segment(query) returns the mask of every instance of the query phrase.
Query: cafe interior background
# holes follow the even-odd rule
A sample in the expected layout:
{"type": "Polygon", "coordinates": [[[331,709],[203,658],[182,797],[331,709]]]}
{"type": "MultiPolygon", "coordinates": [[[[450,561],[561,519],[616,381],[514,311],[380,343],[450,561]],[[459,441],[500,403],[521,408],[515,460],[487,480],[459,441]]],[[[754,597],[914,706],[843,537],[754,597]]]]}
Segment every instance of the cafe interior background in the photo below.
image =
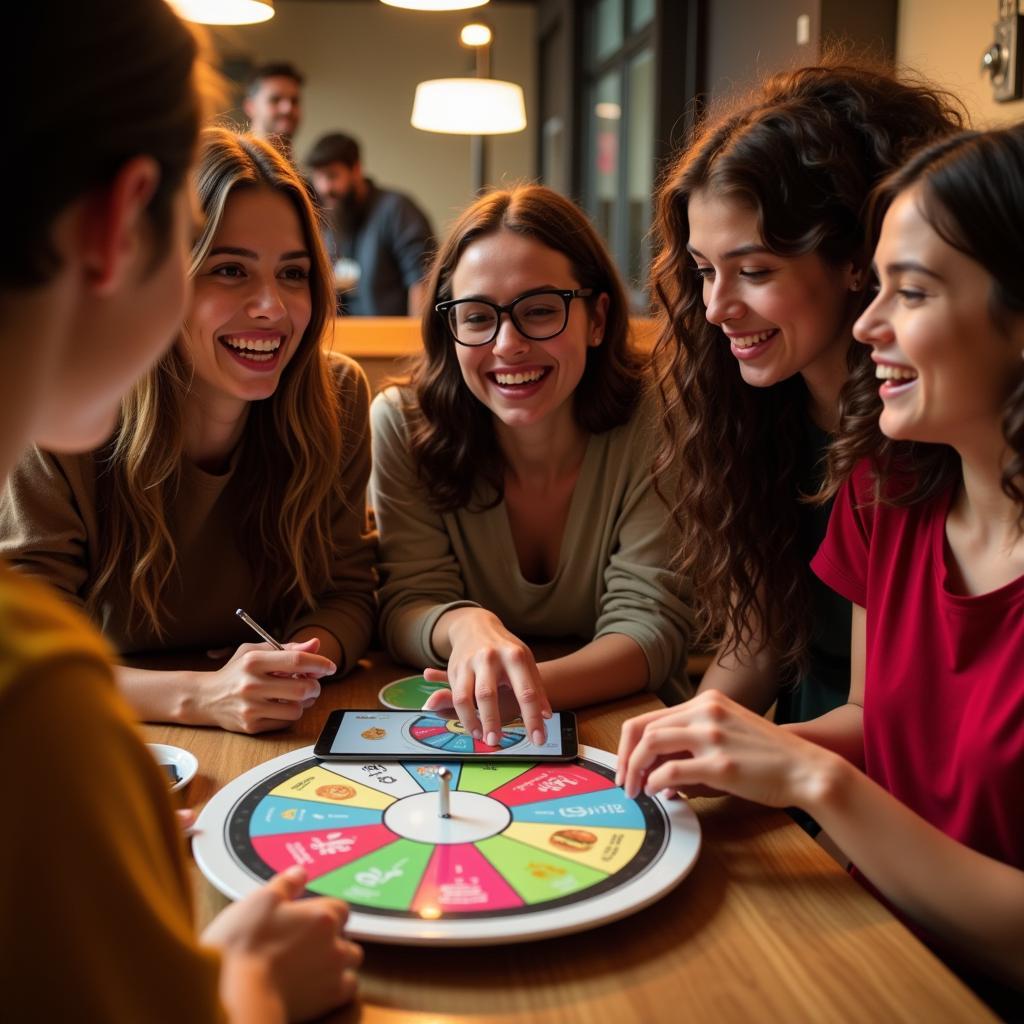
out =
{"type": "MultiPolygon", "coordinates": [[[[401,9],[380,0],[274,0],[272,17],[264,23],[211,29],[226,75],[241,83],[250,69],[268,60],[290,60],[306,75],[302,122],[293,147],[299,163],[319,135],[340,129],[362,143],[364,169],[380,184],[409,194],[427,212],[439,235],[470,200],[481,176],[470,136],[419,130],[409,122],[418,83],[434,79],[473,76],[479,69],[477,52],[460,43],[460,29],[469,22],[487,23],[493,34],[488,53],[490,77],[522,87],[526,116],[525,130],[486,137],[483,182],[495,186],[531,179],[549,185],[579,201],[595,221],[631,287],[635,313],[649,312],[646,289],[653,193],[660,169],[685,139],[695,110],[747,87],[761,74],[814,60],[836,39],[918,70],[960,96],[977,127],[1015,121],[1024,116],[1024,101],[995,102],[990,73],[982,68],[982,57],[994,43],[1000,0],[532,0],[494,0],[474,9],[441,12],[401,9]]],[[[379,336],[396,354],[407,345],[393,331],[379,336]]],[[[436,6],[446,0],[398,0],[436,6]]]]}

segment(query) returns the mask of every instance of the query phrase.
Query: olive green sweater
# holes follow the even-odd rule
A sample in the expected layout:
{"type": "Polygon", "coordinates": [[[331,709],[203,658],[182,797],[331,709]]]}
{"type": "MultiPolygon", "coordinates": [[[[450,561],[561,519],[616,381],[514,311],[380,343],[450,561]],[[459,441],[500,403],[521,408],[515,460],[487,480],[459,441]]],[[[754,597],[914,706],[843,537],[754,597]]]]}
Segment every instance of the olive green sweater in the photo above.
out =
{"type": "Polygon", "coordinates": [[[414,665],[443,666],[430,641],[435,623],[446,610],[474,604],[494,612],[508,629],[523,638],[574,637],[588,641],[607,634],[624,634],[637,642],[648,660],[651,690],[675,678],[685,681],[684,666],[692,621],[687,589],[665,570],[674,544],[667,509],[654,490],[651,475],[653,431],[649,414],[639,411],[628,424],[590,437],[573,496],[556,572],[552,580],[538,585],[522,577],[504,502],[484,511],[439,512],[430,506],[409,452],[405,419],[395,388],[375,397],[371,410],[374,460],[370,495],[380,533],[380,633],[391,656],[414,665]]]}

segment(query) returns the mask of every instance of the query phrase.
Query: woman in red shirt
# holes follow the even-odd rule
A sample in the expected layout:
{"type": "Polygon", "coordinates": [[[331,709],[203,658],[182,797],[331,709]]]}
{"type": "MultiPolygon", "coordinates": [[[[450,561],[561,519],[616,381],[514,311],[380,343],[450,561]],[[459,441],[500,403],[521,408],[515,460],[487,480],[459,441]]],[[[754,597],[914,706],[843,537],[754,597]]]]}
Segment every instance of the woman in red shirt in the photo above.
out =
{"type": "Polygon", "coordinates": [[[964,133],[926,149],[881,186],[874,207],[884,217],[874,260],[881,289],[854,327],[855,338],[871,347],[871,363],[858,380],[831,463],[832,482],[850,477],[839,491],[825,541],[812,564],[817,575],[854,604],[850,701],[819,720],[819,746],[711,691],[684,705],[627,722],[620,746],[620,778],[629,793],[708,786],[775,806],[799,806],[819,821],[878,893],[943,952],[1010,986],[1017,1006],[1024,986],[1024,818],[1014,809],[1024,770],[1024,285],[1019,271],[1024,259],[1024,125],[988,134],[964,133]]]}

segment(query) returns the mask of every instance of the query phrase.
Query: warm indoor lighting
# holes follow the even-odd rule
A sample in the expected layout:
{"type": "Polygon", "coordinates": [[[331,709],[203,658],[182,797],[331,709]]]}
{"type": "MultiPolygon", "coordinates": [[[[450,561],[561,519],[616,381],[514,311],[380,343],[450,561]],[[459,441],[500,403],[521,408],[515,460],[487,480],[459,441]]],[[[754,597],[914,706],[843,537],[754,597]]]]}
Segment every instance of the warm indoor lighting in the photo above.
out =
{"type": "Polygon", "coordinates": [[[460,34],[460,42],[467,47],[476,47],[485,46],[491,43],[492,39],[492,34],[491,30],[487,25],[480,23],[469,23],[462,27],[460,34]]]}
{"type": "Polygon", "coordinates": [[[621,107],[618,103],[607,101],[602,101],[595,104],[595,113],[598,118],[608,120],[617,120],[621,119],[621,107]]]}
{"type": "Polygon", "coordinates": [[[267,21],[274,16],[273,0],[167,0],[171,7],[184,19],[197,23],[215,25],[234,25],[253,24],[267,21]]]}
{"type": "Polygon", "coordinates": [[[417,84],[411,120],[413,126],[422,130],[443,133],[473,135],[486,135],[512,133],[525,129],[527,123],[522,87],[511,82],[479,78],[450,78],[425,81],[417,84]]]}
{"type": "Polygon", "coordinates": [[[386,5],[404,9],[428,11],[445,11],[464,10],[482,6],[489,2],[489,0],[380,0],[386,5]]]}

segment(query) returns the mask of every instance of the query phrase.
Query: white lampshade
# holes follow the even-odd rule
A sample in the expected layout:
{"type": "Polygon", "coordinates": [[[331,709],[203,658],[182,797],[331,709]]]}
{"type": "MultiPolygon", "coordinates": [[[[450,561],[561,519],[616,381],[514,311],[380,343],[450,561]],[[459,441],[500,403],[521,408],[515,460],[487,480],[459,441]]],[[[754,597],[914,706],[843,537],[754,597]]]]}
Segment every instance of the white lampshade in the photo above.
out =
{"type": "Polygon", "coordinates": [[[449,78],[424,81],[417,85],[411,119],[412,126],[422,130],[443,133],[471,135],[487,135],[513,133],[525,129],[527,125],[522,87],[515,83],[485,78],[449,78]]]}
{"type": "Polygon", "coordinates": [[[201,24],[222,25],[234,25],[253,24],[267,21],[274,16],[273,0],[168,0],[169,4],[183,19],[201,24]]]}
{"type": "Polygon", "coordinates": [[[489,2],[489,0],[380,0],[386,5],[404,9],[428,11],[443,11],[464,10],[482,6],[489,2]]]}

